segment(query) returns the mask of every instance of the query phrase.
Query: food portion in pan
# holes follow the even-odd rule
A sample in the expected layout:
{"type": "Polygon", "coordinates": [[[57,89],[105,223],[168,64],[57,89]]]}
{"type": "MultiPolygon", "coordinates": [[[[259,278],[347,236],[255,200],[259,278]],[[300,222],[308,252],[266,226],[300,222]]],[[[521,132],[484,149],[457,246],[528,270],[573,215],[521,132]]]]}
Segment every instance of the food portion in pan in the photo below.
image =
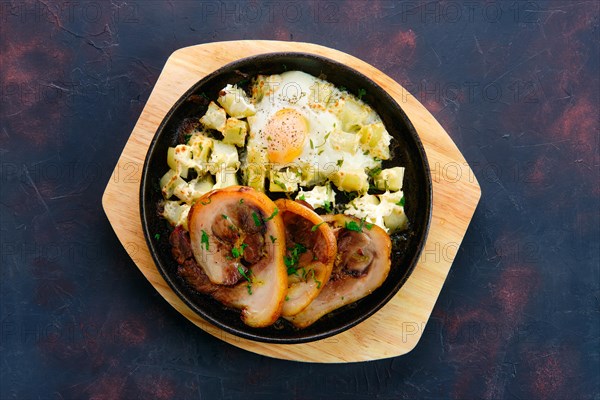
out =
{"type": "Polygon", "coordinates": [[[390,269],[392,248],[389,233],[408,229],[402,186],[404,167],[384,167],[385,160],[391,159],[392,139],[377,113],[362,100],[364,93],[353,94],[324,80],[299,71],[289,71],[278,75],[258,75],[242,85],[226,85],[209,103],[205,113],[193,121],[187,121],[186,131],[177,145],[169,148],[167,158],[168,170],[160,180],[163,199],[160,205],[161,214],[174,228],[170,238],[173,255],[179,265],[178,273],[194,290],[211,296],[226,306],[240,310],[243,322],[254,327],[269,326],[281,317],[299,328],[307,327],[329,312],[368,296],[384,282],[390,269]]]}

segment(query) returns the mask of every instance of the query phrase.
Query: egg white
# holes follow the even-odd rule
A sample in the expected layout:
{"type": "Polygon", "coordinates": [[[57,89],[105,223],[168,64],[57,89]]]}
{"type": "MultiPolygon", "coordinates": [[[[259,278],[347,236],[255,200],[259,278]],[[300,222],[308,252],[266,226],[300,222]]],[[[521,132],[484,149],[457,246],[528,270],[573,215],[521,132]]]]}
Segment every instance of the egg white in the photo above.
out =
{"type": "MultiPolygon", "coordinates": [[[[265,127],[277,112],[284,109],[290,109],[294,110],[303,116],[307,123],[307,136],[300,155],[290,162],[285,164],[279,164],[273,163],[270,167],[276,170],[292,166],[298,166],[300,170],[309,167],[332,173],[342,164],[350,163],[354,169],[374,168],[380,165],[380,161],[363,153],[360,149],[353,154],[346,151],[334,149],[328,139],[332,132],[341,129],[342,124],[335,112],[334,103],[346,94],[327,82],[300,71],[290,71],[282,74],[271,81],[275,82],[273,93],[264,97],[255,104],[256,113],[250,121],[250,133],[247,148],[258,147],[264,149],[268,148],[268,142],[265,127]],[[322,98],[328,95],[327,102],[322,98]],[[318,89],[322,89],[320,94],[318,89]]],[[[246,166],[242,159],[242,169],[246,166]]]]}

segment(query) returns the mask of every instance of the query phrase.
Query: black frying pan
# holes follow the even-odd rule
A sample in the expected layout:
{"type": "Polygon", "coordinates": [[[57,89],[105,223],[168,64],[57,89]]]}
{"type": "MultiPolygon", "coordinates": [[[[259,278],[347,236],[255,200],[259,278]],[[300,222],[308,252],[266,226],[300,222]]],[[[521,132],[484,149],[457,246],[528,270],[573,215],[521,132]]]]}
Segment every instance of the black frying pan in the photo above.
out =
{"type": "Polygon", "coordinates": [[[325,338],[349,329],[372,315],[391,299],[402,286],[416,265],[426,239],[431,216],[432,186],[429,168],[423,147],[413,126],[399,105],[380,87],[366,76],[343,64],[317,55],[302,53],[270,53],[242,59],[227,65],[203,78],[187,91],[169,111],[159,127],[151,144],[145,160],[140,188],[140,208],[144,235],[153,258],[159,271],[176,294],[197,314],[214,325],[232,334],[252,340],[274,343],[302,343],[325,338]],[[272,326],[265,328],[253,328],[246,325],[240,320],[240,312],[223,306],[209,296],[201,294],[191,289],[177,273],[177,265],[171,254],[168,238],[172,229],[168,223],[158,216],[158,204],[162,198],[158,182],[167,169],[167,148],[181,142],[181,136],[190,120],[196,120],[204,114],[208,103],[207,98],[216,102],[220,90],[228,84],[245,84],[249,78],[258,74],[279,74],[288,70],[299,70],[324,79],[355,94],[366,91],[362,99],[380,115],[387,129],[394,138],[393,159],[385,161],[383,167],[406,166],[403,189],[406,200],[406,213],[410,221],[410,227],[408,231],[392,235],[393,246],[391,271],[385,283],[370,295],[353,304],[348,305],[325,316],[308,328],[298,330],[282,319],[272,326]]]}

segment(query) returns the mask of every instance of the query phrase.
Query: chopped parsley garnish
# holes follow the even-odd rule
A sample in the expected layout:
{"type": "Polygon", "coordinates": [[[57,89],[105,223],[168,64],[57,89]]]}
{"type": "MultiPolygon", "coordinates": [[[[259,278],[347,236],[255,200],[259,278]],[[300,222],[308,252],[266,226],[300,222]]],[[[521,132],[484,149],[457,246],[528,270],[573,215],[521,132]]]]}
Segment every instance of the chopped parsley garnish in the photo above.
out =
{"type": "Polygon", "coordinates": [[[302,194],[299,196],[299,200],[305,201],[306,199],[304,194],[302,194]]]}
{"type": "MultiPolygon", "coordinates": [[[[314,146],[314,145],[311,139],[310,145],[311,143],[311,149],[315,147],[317,148],[324,146],[328,138],[332,132],[330,131],[325,135],[323,143],[317,146],[314,146]]],[[[321,151],[318,153],[320,154],[323,152],[321,151]]]]}
{"type": "Polygon", "coordinates": [[[243,204],[244,203],[244,199],[240,199],[239,202],[239,204],[243,204]]]}
{"type": "Polygon", "coordinates": [[[332,213],[331,202],[327,200],[323,202],[323,208],[327,211],[325,212],[332,213]]]}
{"type": "Polygon", "coordinates": [[[262,223],[258,215],[254,212],[252,213],[252,217],[256,226],[261,226],[262,223]]]}
{"type": "Polygon", "coordinates": [[[311,229],[312,232],[315,232],[319,227],[320,226],[326,222],[324,221],[322,222],[321,222],[318,224],[314,225],[311,229]]]}
{"type": "Polygon", "coordinates": [[[205,244],[205,247],[208,252],[209,249],[209,239],[207,234],[203,229],[202,231],[201,240],[201,244],[205,244]]]}
{"type": "Polygon", "coordinates": [[[188,135],[185,135],[184,139],[184,143],[187,144],[192,136],[191,134],[186,134],[188,135]]]}
{"type": "Polygon", "coordinates": [[[157,232],[154,236],[155,239],[158,240],[160,239],[160,234],[158,233],[157,232]]]}
{"type": "Polygon", "coordinates": [[[246,285],[248,294],[251,295],[253,294],[252,290],[252,286],[251,283],[249,283],[246,285]]]}
{"type": "Polygon", "coordinates": [[[277,241],[277,238],[272,235],[270,235],[270,238],[273,244],[274,243],[277,241]]]}
{"type": "Polygon", "coordinates": [[[244,243],[239,247],[241,248],[233,247],[231,251],[234,258],[239,258],[243,256],[244,250],[248,245],[244,243]]]}
{"type": "Polygon", "coordinates": [[[354,221],[347,222],[345,223],[345,227],[346,229],[351,231],[362,232],[362,228],[365,227],[370,230],[372,228],[373,224],[366,223],[364,219],[365,218],[361,219],[360,225],[358,224],[354,221]]]}
{"type": "Polygon", "coordinates": [[[366,90],[361,88],[361,89],[358,90],[358,99],[361,100],[363,99],[361,98],[367,94],[366,90]]]}
{"type": "Polygon", "coordinates": [[[305,253],[307,250],[305,246],[297,242],[292,248],[288,248],[289,252],[289,255],[284,257],[284,264],[286,264],[288,276],[293,274],[297,275],[297,267],[299,259],[301,254],[305,253]]]}
{"type": "Polygon", "coordinates": [[[341,159],[337,161],[337,166],[341,167],[343,164],[344,161],[345,160],[341,159]]]}
{"type": "Polygon", "coordinates": [[[287,190],[287,186],[282,182],[278,180],[274,180],[273,183],[274,183],[285,191],[287,190]]]}
{"type": "Polygon", "coordinates": [[[269,221],[274,218],[274,217],[278,215],[279,211],[277,207],[276,207],[272,214],[267,218],[266,217],[265,221],[269,221]]]}
{"type": "Polygon", "coordinates": [[[346,229],[351,231],[362,232],[362,229],[355,221],[345,222],[345,227],[346,229]]]}
{"type": "MultiPolygon", "coordinates": [[[[287,274],[290,275],[297,275],[297,269],[295,267],[291,267],[291,266],[287,268],[287,274]]],[[[287,258],[284,258],[284,262],[286,259],[287,258]]]]}
{"type": "Polygon", "coordinates": [[[206,200],[201,201],[202,206],[203,205],[207,205],[211,203],[212,200],[213,199],[209,198],[205,201],[206,200]]]}
{"type": "Polygon", "coordinates": [[[229,217],[227,215],[223,214],[222,213],[222,218],[227,220],[229,217]]]}
{"type": "Polygon", "coordinates": [[[246,273],[241,265],[238,265],[237,268],[238,272],[249,282],[251,282],[251,280],[249,276],[250,272],[246,273]]]}
{"type": "Polygon", "coordinates": [[[400,200],[400,201],[395,204],[403,207],[404,207],[405,203],[405,197],[403,196],[400,200]]]}
{"type": "Polygon", "coordinates": [[[289,296],[286,295],[285,300],[285,301],[289,301],[290,300],[289,296]]]}
{"type": "Polygon", "coordinates": [[[312,278],[317,285],[317,288],[318,290],[321,286],[322,282],[316,279],[316,274],[314,269],[312,268],[308,271],[307,275],[312,273],[312,278]]]}

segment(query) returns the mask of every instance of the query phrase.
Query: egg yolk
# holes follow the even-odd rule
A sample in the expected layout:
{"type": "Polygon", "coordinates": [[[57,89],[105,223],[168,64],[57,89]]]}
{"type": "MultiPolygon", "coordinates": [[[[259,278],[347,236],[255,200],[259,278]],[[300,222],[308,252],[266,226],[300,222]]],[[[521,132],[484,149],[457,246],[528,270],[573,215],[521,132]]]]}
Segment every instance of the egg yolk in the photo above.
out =
{"type": "Polygon", "coordinates": [[[306,120],[300,113],[295,110],[286,108],[277,111],[267,123],[264,129],[264,133],[267,140],[267,150],[270,161],[274,163],[284,164],[292,161],[302,153],[308,132],[308,128],[306,120]]]}

